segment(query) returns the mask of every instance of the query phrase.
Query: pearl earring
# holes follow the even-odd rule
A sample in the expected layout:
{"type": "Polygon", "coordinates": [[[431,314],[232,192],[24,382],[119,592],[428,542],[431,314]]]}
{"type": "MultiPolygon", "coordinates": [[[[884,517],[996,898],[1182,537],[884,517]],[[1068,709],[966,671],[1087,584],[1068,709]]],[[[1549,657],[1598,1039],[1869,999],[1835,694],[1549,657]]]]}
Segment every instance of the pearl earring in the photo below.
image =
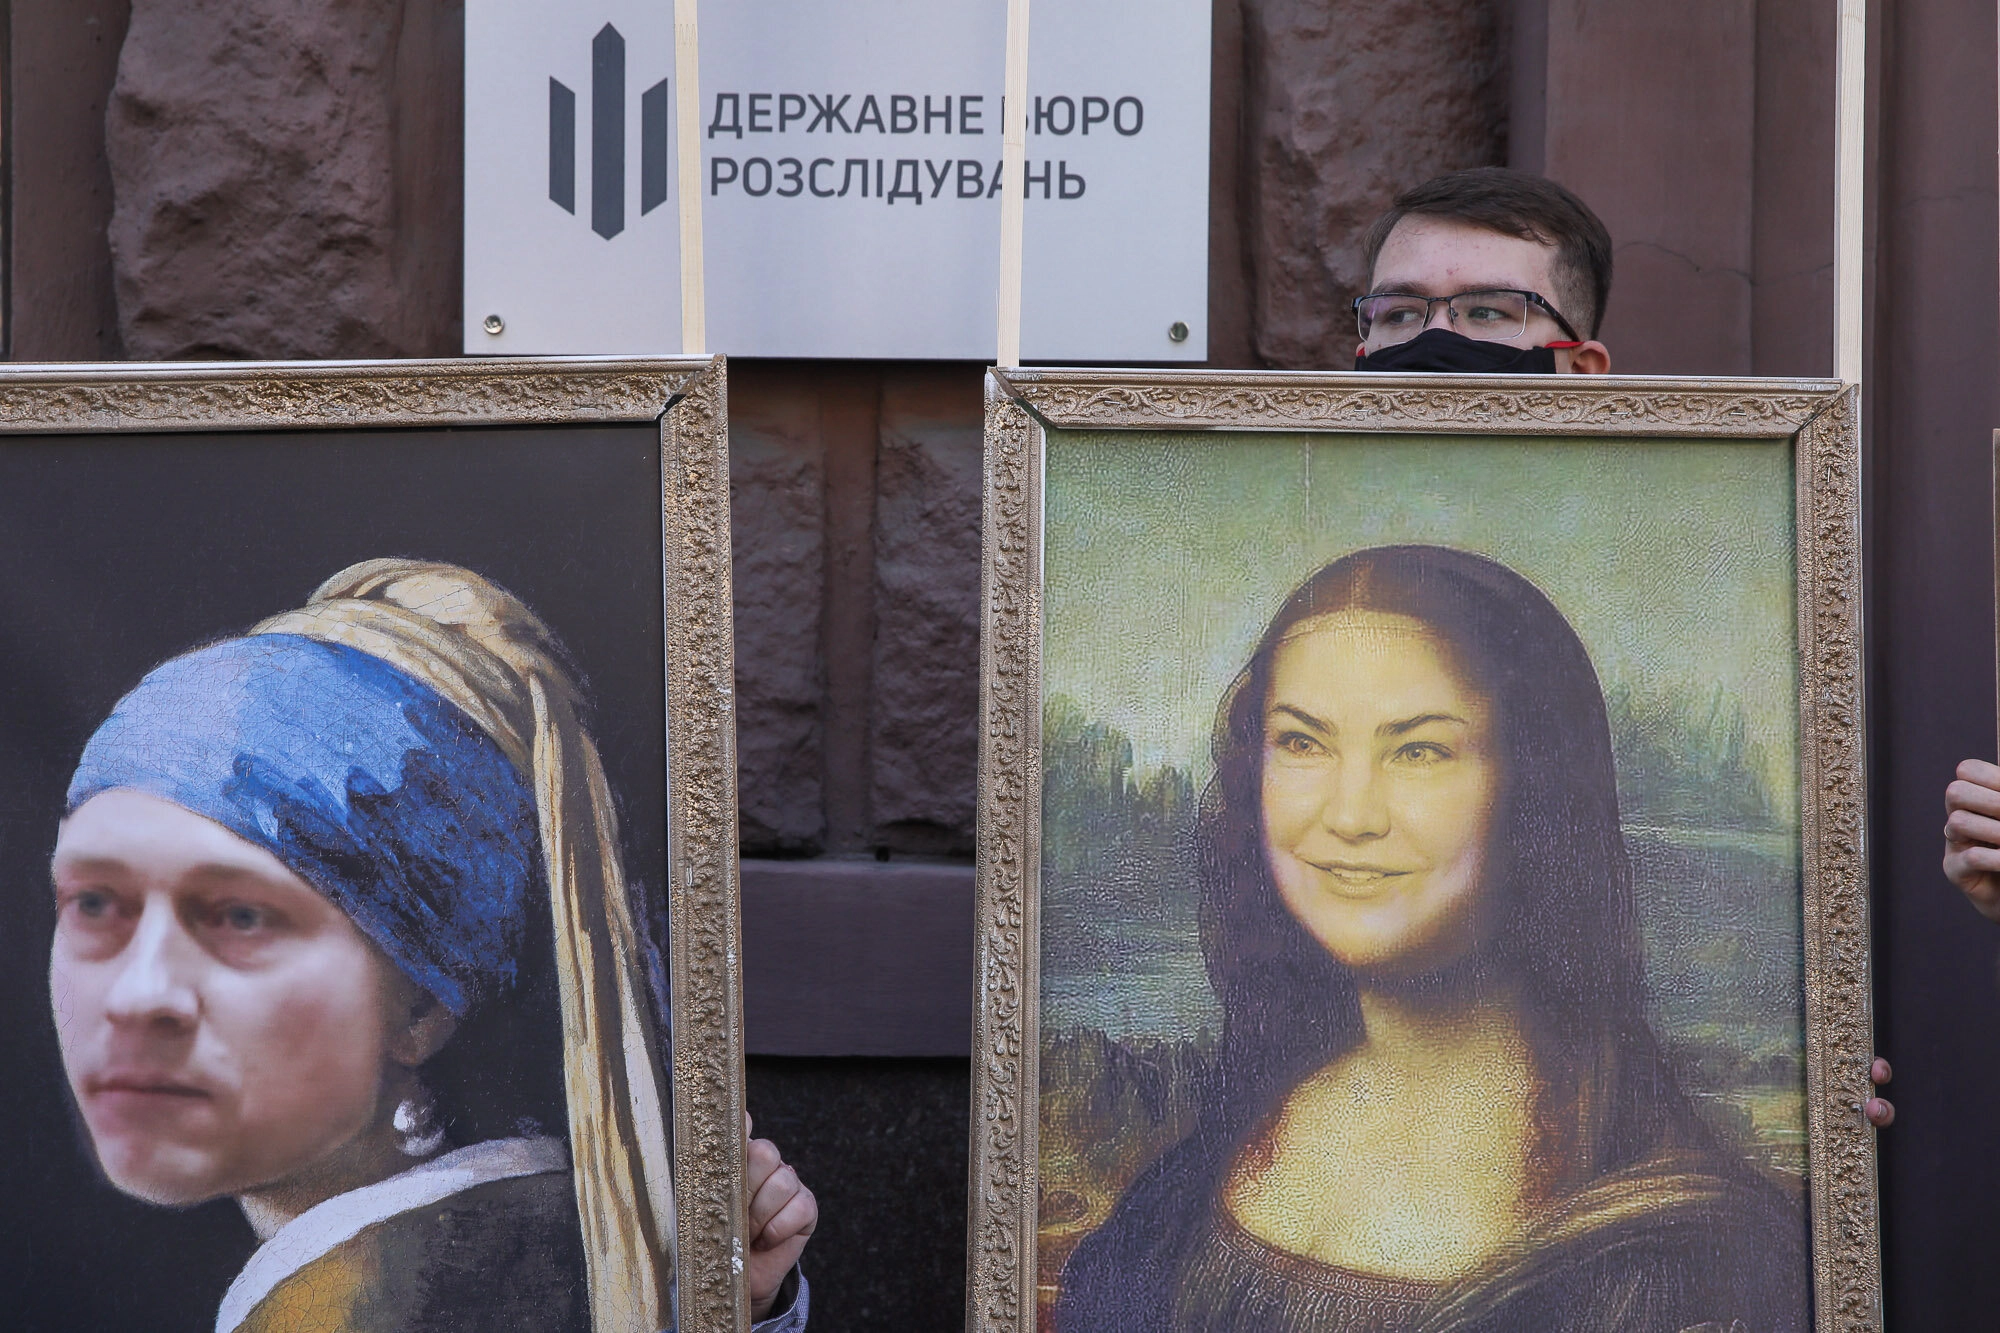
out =
{"type": "Polygon", "coordinates": [[[429,1157],[445,1142],[445,1132],[438,1122],[437,1106],[429,1090],[420,1086],[413,1095],[402,1100],[393,1113],[392,1126],[401,1136],[400,1151],[411,1158],[429,1157]]]}

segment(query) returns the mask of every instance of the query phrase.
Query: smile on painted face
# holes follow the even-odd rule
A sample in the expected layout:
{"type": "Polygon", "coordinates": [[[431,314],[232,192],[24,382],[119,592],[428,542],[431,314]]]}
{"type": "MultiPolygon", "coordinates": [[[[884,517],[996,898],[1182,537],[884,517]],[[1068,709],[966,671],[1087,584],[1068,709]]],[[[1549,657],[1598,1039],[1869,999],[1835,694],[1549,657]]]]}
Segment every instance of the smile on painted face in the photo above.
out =
{"type": "Polygon", "coordinates": [[[1392,978],[1421,975],[1465,956],[1481,933],[1481,877],[1498,787],[1490,705],[1463,686],[1436,637],[1418,619],[1376,612],[1348,611],[1303,621],[1276,650],[1265,711],[1261,801],[1265,851],[1276,886],[1289,911],[1330,954],[1356,970],[1392,978]]]}
{"type": "Polygon", "coordinates": [[[50,968],[51,995],[65,1069],[103,1170],[120,1190],[158,1204],[188,1205],[284,1180],[352,1141],[380,1117],[392,1041],[390,1017],[406,982],[342,912],[267,852],[175,804],[123,788],[93,797],[67,817],[51,865],[58,911],[50,968]]]}

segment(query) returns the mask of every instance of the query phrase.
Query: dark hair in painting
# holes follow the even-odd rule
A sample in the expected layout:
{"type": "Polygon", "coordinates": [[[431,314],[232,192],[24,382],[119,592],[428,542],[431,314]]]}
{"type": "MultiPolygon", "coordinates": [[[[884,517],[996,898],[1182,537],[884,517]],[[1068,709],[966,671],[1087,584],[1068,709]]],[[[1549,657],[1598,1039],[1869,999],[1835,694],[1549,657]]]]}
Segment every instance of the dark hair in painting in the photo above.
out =
{"type": "Polygon", "coordinates": [[[1197,827],[1204,955],[1225,1016],[1220,1066],[1205,1118],[1209,1129],[1238,1142],[1296,1083],[1358,1042],[1362,1037],[1355,978],[1294,919],[1279,897],[1263,852],[1260,809],[1265,710],[1277,648],[1305,621],[1337,611],[1371,611],[1411,617],[1430,629],[1467,687],[1490,701],[1501,777],[1483,893],[1499,896],[1498,931],[1468,966],[1501,969],[1520,987],[1543,1090],[1543,1119],[1556,1171],[1580,1179],[1635,1161],[1669,1141],[1702,1137],[1658,1050],[1644,1013],[1644,980],[1630,866],[1619,820],[1612,748],[1602,691],[1585,648],[1558,608],[1527,579],[1493,560],[1441,546],[1407,545],[1359,550],[1320,569],[1285,600],[1221,703],[1212,742],[1215,775],[1203,796],[1197,827]]]}
{"type": "Polygon", "coordinates": [[[549,906],[545,893],[529,900],[528,924],[513,986],[469,1014],[441,1050],[421,1067],[420,1079],[436,1101],[440,1126],[455,1146],[526,1133],[567,1137],[568,1123],[563,1077],[563,1041],[549,906]]]}

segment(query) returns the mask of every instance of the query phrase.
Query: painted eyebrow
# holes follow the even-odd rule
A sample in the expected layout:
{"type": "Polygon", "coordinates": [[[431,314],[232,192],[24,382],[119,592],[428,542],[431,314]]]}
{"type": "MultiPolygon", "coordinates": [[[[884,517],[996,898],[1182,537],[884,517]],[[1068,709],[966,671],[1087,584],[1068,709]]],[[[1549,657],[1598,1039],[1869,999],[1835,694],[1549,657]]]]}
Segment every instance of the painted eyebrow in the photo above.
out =
{"type": "Polygon", "coordinates": [[[1378,735],[1389,736],[1401,736],[1432,723],[1456,724],[1462,727],[1471,726],[1467,719],[1449,713],[1431,712],[1407,719],[1383,724],[1377,728],[1378,735]]]}
{"type": "MultiPolygon", "coordinates": [[[[248,881],[261,881],[266,877],[253,867],[218,862],[197,864],[187,870],[184,880],[224,885],[248,881]]],[[[58,871],[72,875],[92,876],[103,875],[130,875],[134,868],[129,861],[114,856],[77,857],[50,865],[52,875],[58,871]]]]}
{"type": "Polygon", "coordinates": [[[131,868],[128,862],[118,857],[92,856],[65,859],[59,858],[52,859],[50,867],[51,873],[60,870],[89,875],[127,873],[131,868]]]}
{"type": "MultiPolygon", "coordinates": [[[[1430,724],[1452,724],[1469,728],[1469,721],[1457,715],[1443,712],[1431,712],[1379,725],[1377,735],[1390,737],[1401,736],[1430,724]]],[[[1272,707],[1271,714],[1287,714],[1323,734],[1336,734],[1337,728],[1292,705],[1279,704],[1272,707]]]]}
{"type": "Polygon", "coordinates": [[[1270,710],[1270,715],[1288,714],[1305,725],[1323,734],[1332,735],[1337,730],[1329,724],[1289,704],[1276,704],[1270,710]]]}

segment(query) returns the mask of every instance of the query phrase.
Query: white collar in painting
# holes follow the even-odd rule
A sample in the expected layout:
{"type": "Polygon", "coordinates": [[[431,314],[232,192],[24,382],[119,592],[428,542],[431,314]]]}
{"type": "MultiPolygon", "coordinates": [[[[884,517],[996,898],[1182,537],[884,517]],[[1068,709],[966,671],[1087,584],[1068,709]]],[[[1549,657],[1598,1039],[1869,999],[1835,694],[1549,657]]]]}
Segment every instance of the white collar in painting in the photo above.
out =
{"type": "Polygon", "coordinates": [[[216,1333],[232,1333],[261,1301],[282,1281],[369,1227],[397,1215],[438,1202],[464,1190],[505,1179],[568,1170],[569,1160],[565,1145],[552,1137],[494,1139],[449,1152],[377,1183],[327,1199],[300,1214],[259,1247],[229,1287],[216,1317],[216,1333]]]}

